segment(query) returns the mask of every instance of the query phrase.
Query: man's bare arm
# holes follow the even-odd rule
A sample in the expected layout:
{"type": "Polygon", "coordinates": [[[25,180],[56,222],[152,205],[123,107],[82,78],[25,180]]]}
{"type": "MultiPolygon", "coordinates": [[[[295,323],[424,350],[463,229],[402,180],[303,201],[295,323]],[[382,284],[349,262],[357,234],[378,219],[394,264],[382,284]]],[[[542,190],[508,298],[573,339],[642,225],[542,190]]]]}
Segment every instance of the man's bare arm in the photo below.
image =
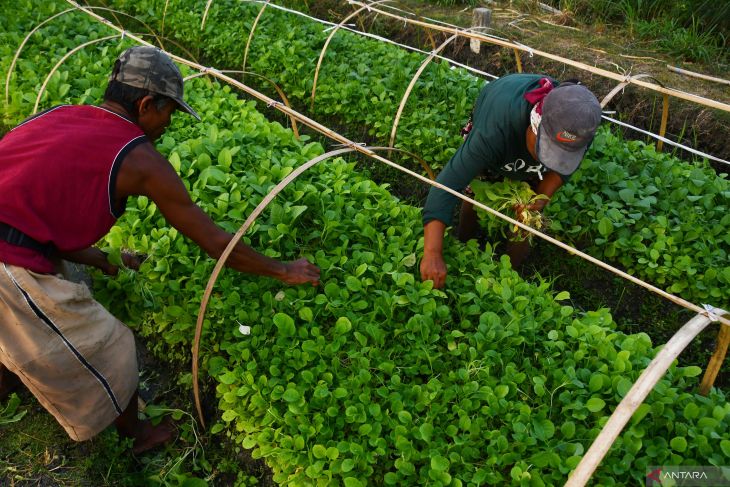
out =
{"type": "MultiPolygon", "coordinates": [[[[135,195],[145,195],[155,202],[163,215],[171,225],[196,243],[209,255],[214,258],[219,258],[233,236],[219,227],[192,201],[181,179],[166,159],[154,149],[151,144],[141,144],[132,150],[125,159],[119,172],[117,183],[118,198],[135,195]]],[[[317,283],[319,278],[319,269],[303,259],[289,263],[283,263],[265,256],[239,241],[227,262],[228,266],[241,272],[273,277],[289,284],[317,283]]]]}

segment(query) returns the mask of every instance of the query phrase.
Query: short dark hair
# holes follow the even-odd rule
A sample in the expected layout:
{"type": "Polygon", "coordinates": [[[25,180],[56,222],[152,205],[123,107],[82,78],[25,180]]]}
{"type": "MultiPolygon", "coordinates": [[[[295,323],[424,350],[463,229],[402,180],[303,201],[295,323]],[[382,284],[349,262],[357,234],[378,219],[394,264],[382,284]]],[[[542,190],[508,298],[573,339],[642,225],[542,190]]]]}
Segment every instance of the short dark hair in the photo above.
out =
{"type": "MultiPolygon", "coordinates": [[[[148,95],[153,96],[153,101],[157,109],[160,110],[170,102],[172,98],[143,89],[131,86],[112,79],[109,82],[104,94],[104,100],[118,103],[136,120],[139,115],[136,102],[148,95]]],[[[120,64],[120,60],[116,60],[112,74],[112,78],[118,72],[120,64]]]]}

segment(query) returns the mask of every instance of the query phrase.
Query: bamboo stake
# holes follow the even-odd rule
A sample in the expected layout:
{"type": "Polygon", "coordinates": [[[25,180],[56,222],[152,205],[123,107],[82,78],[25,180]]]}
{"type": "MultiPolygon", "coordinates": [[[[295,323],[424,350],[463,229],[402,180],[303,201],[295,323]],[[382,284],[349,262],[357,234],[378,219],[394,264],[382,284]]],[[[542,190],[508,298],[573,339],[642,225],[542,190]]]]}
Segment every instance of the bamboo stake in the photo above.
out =
{"type": "Polygon", "coordinates": [[[213,1],[214,0],[208,0],[206,5],[201,24],[201,31],[204,30],[205,25],[210,7],[213,1]]]}
{"type": "MultiPolygon", "coordinates": [[[[333,131],[312,119],[293,110],[246,85],[216,70],[208,68],[173,54],[167,53],[170,58],[189,67],[203,71],[209,71],[211,75],[241,90],[286,114],[295,116],[301,123],[326,136],[342,144],[353,148],[359,152],[415,178],[431,186],[442,190],[487,212],[568,252],[592,263],[610,272],[650,291],[678,305],[697,313],[709,316],[709,312],[702,307],[669,293],[570,246],[466,196],[455,190],[412,171],[378,155],[368,148],[360,145],[333,131]]],[[[113,24],[106,19],[90,11],[86,10],[73,0],[65,0],[70,4],[83,11],[100,22],[117,31],[124,32],[124,29],[113,24]]],[[[126,36],[141,44],[152,45],[143,39],[132,34],[126,36]]],[[[730,326],[730,319],[720,316],[717,320],[726,325],[730,326]]]]}
{"type": "Polygon", "coordinates": [[[379,0],[369,5],[366,5],[361,8],[356,10],[344,18],[340,23],[333,27],[325,42],[325,43],[319,57],[315,71],[312,90],[310,110],[313,111],[314,107],[316,93],[317,83],[321,66],[328,47],[332,39],[338,30],[350,20],[364,10],[370,10],[370,5],[385,2],[391,0],[379,0]]]}
{"type": "Polygon", "coordinates": [[[205,313],[214,285],[228,258],[242,237],[255,221],[260,214],[283,189],[301,174],[318,163],[329,158],[356,150],[352,148],[345,148],[323,154],[299,166],[273,188],[249,216],[232,238],[219,258],[209,279],[202,300],[196,324],[192,353],[192,364],[193,388],[195,403],[201,425],[205,428],[205,424],[199,393],[198,374],[199,350],[205,313]]]}
{"type": "Polygon", "coordinates": [[[520,55],[520,51],[517,48],[513,49],[515,55],[517,71],[518,73],[522,73],[523,71],[520,55]]]}
{"type": "MultiPolygon", "coordinates": [[[[665,94],[663,97],[663,105],[661,123],[659,133],[660,137],[664,137],[666,133],[667,124],[669,111],[669,96],[665,94]]],[[[657,151],[662,152],[664,143],[662,139],[659,139],[656,145],[657,151]]]]}
{"type": "Polygon", "coordinates": [[[39,91],[34,107],[33,114],[37,113],[39,104],[46,87],[52,76],[61,65],[72,55],[90,45],[115,38],[120,38],[122,34],[117,34],[108,36],[83,43],[70,51],[63,56],[52,69],[47,76],[39,91]]]}
{"type": "Polygon", "coordinates": [[[420,76],[431,61],[450,43],[458,36],[453,35],[438,47],[439,48],[431,53],[427,59],[423,61],[421,65],[409,84],[405,92],[398,109],[391,132],[389,146],[394,148],[394,144],[398,126],[400,119],[411,92],[420,76]]]}
{"type": "MultiPolygon", "coordinates": [[[[223,73],[249,74],[260,78],[270,83],[275,89],[279,95],[283,103],[289,108],[291,108],[290,103],[283,90],[272,80],[257,73],[250,72],[223,70],[219,72],[223,73]]],[[[292,130],[296,138],[300,140],[300,135],[298,130],[296,118],[289,116],[292,126],[292,130]]],[[[186,81],[209,74],[208,72],[201,72],[185,77],[183,81],[186,81]]]]}
{"type": "Polygon", "coordinates": [[[723,364],[730,342],[730,327],[721,325],[719,331],[715,350],[709,362],[699,388],[699,393],[704,396],[707,395],[713,386],[716,378],[723,364]]]}
{"type": "Polygon", "coordinates": [[[565,487],[581,487],[585,485],[636,410],[643,402],[677,357],[697,335],[713,321],[707,316],[699,314],[687,322],[667,343],[652,361],[619,404],[579,464],[569,477],[565,487]]]}
{"type": "MultiPolygon", "coordinates": [[[[58,17],[77,10],[76,8],[70,8],[68,9],[53,15],[35,26],[25,37],[16,51],[9,68],[6,76],[5,91],[5,101],[6,105],[9,104],[9,86],[12,74],[18,59],[22,50],[32,35],[45,25],[58,17]]],[[[154,36],[157,40],[159,45],[162,47],[160,39],[154,31],[144,22],[124,12],[114,10],[104,7],[91,7],[85,7],[92,10],[99,10],[112,11],[124,15],[137,21],[143,24],[143,26],[149,30],[150,34],[154,36]]]]}
{"type": "MultiPolygon", "coordinates": [[[[263,13],[269,4],[270,0],[266,0],[266,1],[261,8],[253,23],[249,34],[244,53],[243,62],[241,71],[244,73],[246,72],[246,67],[247,59],[249,52],[250,45],[252,41],[257,25],[263,13]]],[[[245,79],[242,75],[242,81],[245,79]]]]}
{"type": "Polygon", "coordinates": [[[664,87],[632,78],[627,78],[619,74],[600,68],[595,67],[576,61],[518,44],[477,33],[451,27],[443,26],[405,17],[373,7],[372,4],[367,4],[357,0],[348,0],[349,3],[357,5],[371,5],[371,11],[411,24],[433,29],[510,48],[514,48],[556,61],[618,81],[625,81],[651,90],[724,111],[730,112],[730,104],[720,102],[677,90],[664,87]]]}
{"type": "Polygon", "coordinates": [[[437,48],[435,40],[433,35],[430,29],[425,29],[427,36],[432,47],[432,49],[434,52],[437,48]]]}

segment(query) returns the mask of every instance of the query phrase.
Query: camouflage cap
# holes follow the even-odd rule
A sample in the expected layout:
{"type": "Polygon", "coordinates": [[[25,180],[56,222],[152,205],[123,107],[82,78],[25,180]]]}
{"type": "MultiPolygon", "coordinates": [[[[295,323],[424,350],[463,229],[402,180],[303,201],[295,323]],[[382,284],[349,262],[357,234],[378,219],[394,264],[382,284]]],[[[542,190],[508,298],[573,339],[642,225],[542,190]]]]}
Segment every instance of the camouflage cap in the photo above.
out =
{"type": "Polygon", "coordinates": [[[124,84],[169,97],[179,104],[180,108],[200,120],[199,116],[183,99],[184,86],[181,72],[171,59],[162,51],[156,47],[144,46],[135,46],[124,51],[119,58],[119,68],[110,76],[110,81],[114,80],[124,84]]]}

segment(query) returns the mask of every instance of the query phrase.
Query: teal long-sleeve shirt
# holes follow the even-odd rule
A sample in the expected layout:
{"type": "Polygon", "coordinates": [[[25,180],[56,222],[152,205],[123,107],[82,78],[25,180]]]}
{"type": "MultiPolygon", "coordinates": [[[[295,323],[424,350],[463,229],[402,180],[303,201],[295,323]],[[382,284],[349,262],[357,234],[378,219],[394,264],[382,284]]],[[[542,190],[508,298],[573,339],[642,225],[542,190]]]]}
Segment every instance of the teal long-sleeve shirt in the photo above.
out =
{"type": "MultiPolygon", "coordinates": [[[[539,80],[546,76],[533,74],[513,74],[492,81],[483,88],[476,102],[472,118],[473,128],[466,139],[437,178],[437,182],[457,191],[461,191],[476,177],[485,174],[501,176],[516,180],[530,180],[537,177],[541,179],[548,169],[532,157],[526,146],[526,131],[530,123],[530,113],[532,106],[524,98],[524,94],[539,87],[539,80]]],[[[431,187],[423,211],[423,224],[437,219],[450,226],[458,198],[440,189],[431,187]]],[[[557,81],[550,79],[556,87],[557,81]]]]}

